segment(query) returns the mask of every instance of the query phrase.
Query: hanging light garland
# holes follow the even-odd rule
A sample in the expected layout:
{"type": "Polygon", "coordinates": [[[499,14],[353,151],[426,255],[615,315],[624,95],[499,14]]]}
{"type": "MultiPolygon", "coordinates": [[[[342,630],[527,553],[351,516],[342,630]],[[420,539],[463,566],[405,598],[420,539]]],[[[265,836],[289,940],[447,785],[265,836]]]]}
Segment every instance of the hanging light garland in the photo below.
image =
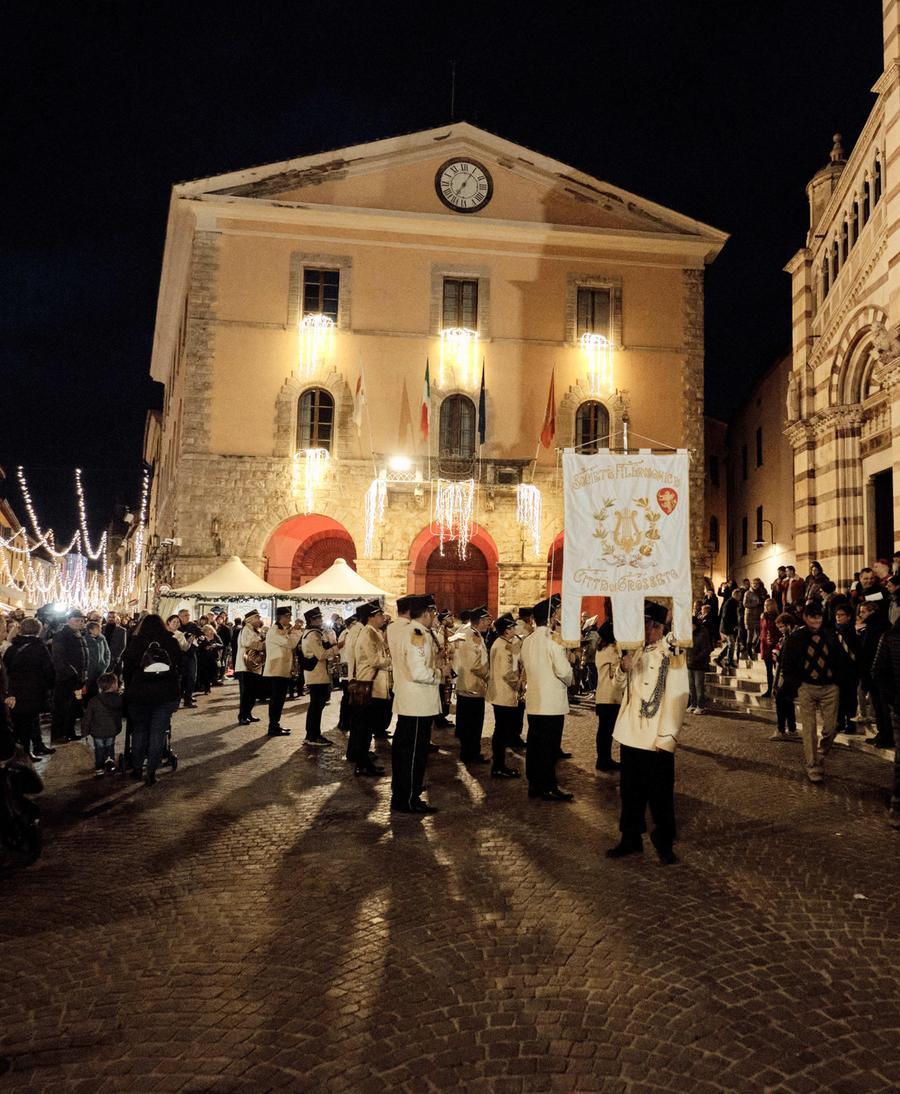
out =
{"type": "Polygon", "coordinates": [[[302,491],[304,502],[304,512],[308,514],[314,511],[315,505],[315,492],[325,478],[329,457],[328,451],[323,448],[310,448],[296,452],[293,459],[292,480],[292,487],[294,495],[302,491]]]}
{"type": "Polygon", "coordinates": [[[76,495],[78,506],[82,544],[84,548],[84,552],[91,561],[95,561],[99,559],[105,548],[107,540],[107,534],[104,530],[95,552],[91,548],[87,525],[87,521],[83,487],[80,468],[75,468],[76,495]]]}
{"type": "Polygon", "coordinates": [[[364,556],[369,557],[373,554],[376,525],[383,524],[386,499],[386,480],[382,477],[373,479],[366,492],[364,501],[365,527],[364,556]]]}
{"type": "Polygon", "coordinates": [[[441,330],[440,363],[439,375],[441,388],[453,383],[462,388],[471,388],[475,385],[477,374],[478,348],[478,332],[470,329],[454,327],[441,330]]]}
{"type": "Polygon", "coordinates": [[[531,539],[533,555],[540,557],[542,505],[542,496],[539,488],[532,484],[520,483],[517,487],[517,521],[522,528],[526,529],[531,539]]]}
{"type": "Polygon", "coordinates": [[[602,335],[591,333],[586,333],[581,336],[580,342],[581,348],[587,359],[589,388],[592,395],[603,396],[611,394],[614,390],[613,361],[613,348],[611,342],[602,335]]]}
{"type": "Polygon", "coordinates": [[[311,379],[318,371],[320,367],[332,354],[336,326],[331,318],[322,314],[312,314],[301,317],[298,327],[298,372],[302,379],[311,379]]]}
{"type": "Polygon", "coordinates": [[[77,550],[77,545],[80,539],[79,531],[75,532],[68,546],[61,550],[56,550],[53,531],[49,527],[44,534],[38,521],[23,468],[20,464],[17,469],[17,476],[31,525],[39,542],[32,550],[44,547],[54,558],[62,558],[73,550],[77,550]]]}
{"type": "Polygon", "coordinates": [[[438,479],[435,503],[435,521],[438,526],[438,533],[440,540],[440,554],[444,555],[444,544],[449,541],[455,541],[459,558],[464,561],[468,553],[468,544],[472,534],[475,491],[474,478],[459,482],[438,479]]]}

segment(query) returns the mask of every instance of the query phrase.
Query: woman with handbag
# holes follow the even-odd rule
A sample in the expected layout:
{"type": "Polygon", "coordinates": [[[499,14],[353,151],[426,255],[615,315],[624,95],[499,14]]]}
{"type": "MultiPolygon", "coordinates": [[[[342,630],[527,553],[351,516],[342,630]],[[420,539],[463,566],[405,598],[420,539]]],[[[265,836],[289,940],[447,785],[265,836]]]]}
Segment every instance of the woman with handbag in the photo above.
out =
{"type": "Polygon", "coordinates": [[[238,679],[240,692],[238,724],[247,725],[260,720],[252,714],[253,705],[261,693],[260,681],[265,659],[265,643],[259,632],[264,625],[257,609],[253,609],[244,616],[244,623],[238,639],[235,666],[235,675],[238,679]]]}
{"type": "Polygon", "coordinates": [[[390,718],[390,677],[391,659],[383,632],[385,621],[384,609],[375,601],[357,608],[357,616],[364,624],[354,642],[354,665],[353,678],[348,681],[348,694],[350,717],[350,743],[349,756],[354,765],[354,775],[378,776],[384,774],[384,768],[374,764],[369,751],[373,735],[385,730],[390,718]]]}

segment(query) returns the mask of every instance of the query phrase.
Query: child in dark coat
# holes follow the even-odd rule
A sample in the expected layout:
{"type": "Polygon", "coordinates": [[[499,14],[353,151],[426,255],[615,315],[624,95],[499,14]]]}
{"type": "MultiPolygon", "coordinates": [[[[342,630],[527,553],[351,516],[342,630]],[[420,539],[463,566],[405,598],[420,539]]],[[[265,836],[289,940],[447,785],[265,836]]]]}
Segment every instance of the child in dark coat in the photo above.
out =
{"type": "Polygon", "coordinates": [[[98,694],[89,701],[82,719],[82,731],[85,736],[90,735],[93,739],[95,754],[95,776],[101,776],[108,772],[113,774],[116,769],[114,754],[115,750],[115,738],[122,730],[122,697],[119,691],[118,677],[112,673],[104,673],[97,679],[98,694]]]}

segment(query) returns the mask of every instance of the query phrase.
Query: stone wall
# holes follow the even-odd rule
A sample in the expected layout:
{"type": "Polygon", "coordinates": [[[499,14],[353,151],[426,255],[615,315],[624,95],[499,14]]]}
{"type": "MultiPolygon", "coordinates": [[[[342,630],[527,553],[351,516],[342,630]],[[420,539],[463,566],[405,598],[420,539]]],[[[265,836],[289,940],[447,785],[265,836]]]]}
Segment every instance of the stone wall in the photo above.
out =
{"type": "Polygon", "coordinates": [[[690,453],[689,485],[690,489],[690,525],[692,588],[694,597],[703,596],[703,577],[706,564],[704,513],[705,469],[704,416],[704,270],[684,269],[683,274],[683,322],[685,355],[682,366],[682,444],[690,453]]]}

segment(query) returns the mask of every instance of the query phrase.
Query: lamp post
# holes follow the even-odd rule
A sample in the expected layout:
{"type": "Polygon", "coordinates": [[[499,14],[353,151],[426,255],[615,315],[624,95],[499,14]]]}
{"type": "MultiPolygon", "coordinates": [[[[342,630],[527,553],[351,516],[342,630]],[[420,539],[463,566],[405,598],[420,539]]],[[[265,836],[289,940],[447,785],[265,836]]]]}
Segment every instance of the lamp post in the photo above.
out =
{"type": "Polygon", "coordinates": [[[774,535],[774,527],[772,521],[764,518],[759,522],[763,525],[768,525],[770,530],[770,540],[757,539],[752,542],[752,546],[757,549],[767,546],[774,546],[775,542],[774,535]]]}

